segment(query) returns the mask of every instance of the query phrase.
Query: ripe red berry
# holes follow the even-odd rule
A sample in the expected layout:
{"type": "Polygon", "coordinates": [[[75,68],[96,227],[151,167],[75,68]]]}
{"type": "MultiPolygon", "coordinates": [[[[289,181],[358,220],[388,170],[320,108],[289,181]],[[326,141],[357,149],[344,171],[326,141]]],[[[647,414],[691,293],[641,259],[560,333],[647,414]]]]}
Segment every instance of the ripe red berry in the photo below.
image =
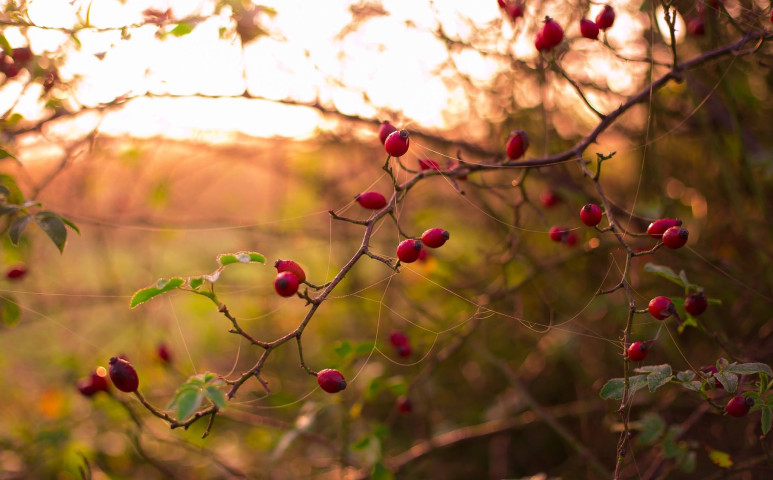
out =
{"type": "Polygon", "coordinates": [[[345,389],[347,384],[342,374],[337,369],[324,369],[317,373],[317,380],[320,387],[325,391],[329,393],[336,393],[345,389]]]}
{"type": "MultiPolygon", "coordinates": [[[[93,373],[88,377],[79,379],[76,383],[76,387],[83,396],[90,397],[101,391],[108,392],[109,390],[108,384],[106,378],[97,371],[93,373]]],[[[105,369],[101,369],[103,374],[105,369]]]]}
{"type": "Polygon", "coordinates": [[[440,228],[433,228],[424,232],[421,237],[421,240],[424,245],[431,248],[437,248],[443,245],[450,237],[449,232],[444,230],[440,228]]]}
{"type": "Polygon", "coordinates": [[[628,349],[627,352],[629,359],[636,362],[642,361],[647,355],[649,351],[649,346],[648,342],[637,341],[631,344],[628,349]]]}
{"type": "Polygon", "coordinates": [[[602,214],[601,208],[597,205],[590,203],[582,207],[580,214],[581,220],[585,225],[592,227],[597,225],[601,222],[602,214]]]}
{"type": "Polygon", "coordinates": [[[703,292],[699,292],[688,295],[685,301],[685,309],[690,315],[697,316],[703,313],[706,309],[708,304],[706,296],[703,292]]]}
{"type": "Polygon", "coordinates": [[[565,228],[560,226],[554,226],[550,228],[549,233],[550,239],[555,242],[561,242],[563,239],[565,234],[567,233],[565,228]]]}
{"type": "Polygon", "coordinates": [[[420,251],[418,259],[418,261],[422,262],[426,260],[427,256],[427,250],[423,248],[420,251]]]}
{"type": "Polygon", "coordinates": [[[379,128],[378,135],[381,143],[384,145],[386,140],[389,135],[398,130],[388,121],[383,121],[379,128]]]}
{"type": "Polygon", "coordinates": [[[396,404],[397,408],[400,413],[406,414],[412,412],[412,403],[409,398],[405,396],[397,397],[396,404]]]}
{"type": "Polygon", "coordinates": [[[438,162],[434,160],[430,159],[418,159],[418,164],[421,170],[427,170],[431,169],[436,171],[440,171],[440,166],[438,162]]]}
{"type": "Polygon", "coordinates": [[[609,5],[605,5],[603,9],[597,16],[595,20],[596,25],[602,30],[606,30],[610,28],[613,24],[615,19],[615,12],[613,8],[609,5]]]}
{"type": "Polygon", "coordinates": [[[667,247],[671,249],[676,249],[680,248],[686,244],[688,240],[689,234],[687,229],[679,226],[675,226],[668,229],[664,233],[662,238],[663,244],[667,247]]]}
{"type": "Polygon", "coordinates": [[[18,64],[23,64],[29,61],[32,57],[32,50],[28,47],[21,47],[13,49],[13,50],[11,55],[14,61],[18,64]]]}
{"type": "Polygon", "coordinates": [[[134,368],[127,360],[117,357],[112,357],[109,361],[109,374],[112,382],[117,389],[127,393],[136,391],[139,383],[138,376],[134,368]]]}
{"type": "Polygon", "coordinates": [[[405,358],[411,356],[412,352],[412,348],[410,344],[405,344],[407,345],[403,345],[396,347],[397,352],[399,356],[405,358]]]}
{"type": "Polygon", "coordinates": [[[550,49],[549,48],[546,42],[542,33],[542,31],[539,31],[536,36],[534,44],[536,49],[540,52],[546,51],[550,49]]]}
{"type": "Polygon", "coordinates": [[[513,3],[515,4],[508,5],[504,8],[510,17],[513,22],[518,18],[523,17],[524,13],[523,5],[519,3],[513,3]]]}
{"type": "Polygon", "coordinates": [[[390,343],[395,347],[406,345],[410,342],[408,338],[403,332],[395,331],[390,334],[390,343]]]}
{"type": "Polygon", "coordinates": [[[279,295],[283,297],[289,297],[294,295],[298,291],[299,283],[298,278],[292,272],[286,271],[284,272],[280,272],[276,277],[274,283],[274,288],[279,295]]]}
{"type": "Polygon", "coordinates": [[[647,229],[647,234],[653,238],[661,239],[665,231],[669,228],[682,225],[682,221],[678,219],[671,219],[665,218],[654,221],[650,224],[647,229]]]}
{"type": "Polygon", "coordinates": [[[417,260],[422,247],[422,242],[417,240],[407,239],[400,243],[397,248],[397,258],[403,263],[411,263],[417,260]]]}
{"type": "Polygon", "coordinates": [[[703,36],[705,33],[705,24],[704,19],[697,17],[690,19],[687,23],[687,31],[691,34],[695,36],[703,36]]]}
{"type": "Polygon", "coordinates": [[[742,417],[746,416],[754,402],[754,400],[750,397],[744,397],[739,395],[732,398],[727,404],[725,408],[728,415],[735,417],[742,417]]]}
{"type": "MultiPolygon", "coordinates": [[[[545,17],[543,26],[538,33],[538,39],[541,35],[541,40],[546,50],[550,50],[561,43],[564,35],[563,30],[557,22],[549,17],[545,17]]],[[[535,40],[535,47],[537,42],[535,40]]],[[[538,46],[538,50],[540,50],[538,46]]]]}
{"type": "Polygon", "coordinates": [[[385,197],[381,194],[377,192],[373,191],[368,191],[355,196],[356,201],[364,208],[369,209],[378,210],[386,206],[387,202],[385,197]]]}
{"type": "Polygon", "coordinates": [[[497,0],[499,8],[503,9],[506,8],[507,4],[506,0],[497,0]]]}
{"type": "Polygon", "coordinates": [[[578,235],[574,232],[567,232],[564,238],[564,242],[565,242],[567,246],[572,247],[576,245],[578,243],[579,239],[578,235]]]}
{"type": "Polygon", "coordinates": [[[295,262],[291,260],[276,260],[274,265],[278,273],[285,272],[290,272],[294,274],[298,280],[299,283],[303,283],[306,279],[306,275],[303,269],[295,262]]]}
{"type": "Polygon", "coordinates": [[[387,136],[384,145],[386,151],[390,156],[399,157],[403,155],[408,151],[409,145],[409,132],[406,130],[401,130],[393,132],[387,136]]]}
{"type": "Polygon", "coordinates": [[[542,204],[547,208],[553,207],[559,203],[561,199],[561,197],[551,190],[545,190],[540,193],[539,198],[542,204]]]}
{"type": "Polygon", "coordinates": [[[668,297],[662,296],[657,296],[650,300],[648,307],[649,314],[658,320],[664,320],[669,317],[674,313],[675,309],[673,302],[668,297]]]}
{"type": "Polygon", "coordinates": [[[512,130],[506,146],[506,154],[509,159],[517,159],[524,155],[529,146],[529,138],[525,131],[521,130],[512,130]]]}
{"type": "Polygon", "coordinates": [[[599,28],[596,23],[590,20],[586,19],[582,19],[580,22],[580,27],[581,35],[586,38],[594,40],[598,39],[599,28]]]}
{"type": "Polygon", "coordinates": [[[3,66],[2,70],[5,74],[7,78],[12,78],[16,76],[17,76],[20,71],[20,70],[19,66],[14,63],[8,63],[3,66]]]}
{"type": "MultiPolygon", "coordinates": [[[[701,372],[703,372],[708,375],[706,376],[711,376],[716,375],[718,372],[717,366],[710,366],[700,367],[701,372]]],[[[714,384],[716,388],[720,388],[724,389],[723,385],[721,383],[718,379],[714,378],[714,384]]]]}
{"type": "Polygon", "coordinates": [[[26,266],[22,264],[10,267],[6,272],[6,277],[10,280],[19,280],[25,276],[27,272],[26,266]]]}
{"type": "Polygon", "coordinates": [[[170,364],[172,360],[172,355],[171,351],[167,345],[167,344],[162,342],[158,345],[157,350],[157,354],[160,360],[161,360],[165,363],[170,364]]]}

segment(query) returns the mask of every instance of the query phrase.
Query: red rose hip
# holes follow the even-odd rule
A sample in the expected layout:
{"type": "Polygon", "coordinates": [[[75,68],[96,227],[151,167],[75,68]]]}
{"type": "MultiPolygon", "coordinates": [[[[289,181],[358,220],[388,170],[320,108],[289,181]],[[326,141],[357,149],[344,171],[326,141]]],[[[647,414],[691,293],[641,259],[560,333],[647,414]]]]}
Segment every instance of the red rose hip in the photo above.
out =
{"type": "Polygon", "coordinates": [[[411,263],[416,261],[422,248],[422,244],[421,241],[411,239],[407,239],[400,243],[397,248],[397,258],[403,263],[411,263]]]}
{"type": "Polygon", "coordinates": [[[739,395],[732,398],[727,404],[725,408],[728,415],[735,417],[742,417],[746,416],[754,402],[752,398],[748,397],[744,397],[739,395]]]}
{"type": "Polygon", "coordinates": [[[117,389],[127,393],[137,391],[139,382],[138,376],[134,368],[127,360],[113,356],[109,361],[109,374],[112,382],[117,389]]]}
{"type": "Polygon", "coordinates": [[[594,40],[598,39],[599,28],[596,23],[590,20],[586,19],[582,19],[580,22],[580,27],[581,35],[586,38],[594,40]]]}
{"type": "Polygon", "coordinates": [[[390,343],[395,347],[406,345],[410,342],[408,338],[403,332],[395,331],[390,334],[390,343]]]}
{"type": "Polygon", "coordinates": [[[565,236],[566,232],[565,228],[560,226],[552,226],[549,231],[549,236],[552,241],[557,242],[561,242],[565,236]]]}
{"type": "Polygon", "coordinates": [[[582,207],[580,214],[581,220],[585,225],[592,227],[597,225],[601,222],[602,214],[601,208],[597,205],[590,203],[582,207]]]}
{"type": "Polygon", "coordinates": [[[424,171],[425,170],[430,170],[440,171],[440,166],[438,162],[434,160],[425,158],[426,159],[418,159],[418,163],[420,170],[424,171]]]}
{"type": "Polygon", "coordinates": [[[160,360],[169,365],[172,361],[172,354],[170,349],[167,344],[162,342],[158,345],[157,350],[157,355],[160,360]]]}
{"type": "MultiPolygon", "coordinates": [[[[106,378],[103,376],[98,374],[98,372],[93,372],[90,377],[79,379],[76,383],[76,387],[83,396],[90,397],[101,391],[108,392],[109,390],[108,384],[106,378]]],[[[100,370],[104,373],[104,369],[100,370]]]]}
{"type": "Polygon", "coordinates": [[[525,131],[521,130],[512,130],[506,146],[506,153],[508,158],[514,160],[519,158],[524,155],[529,146],[529,138],[525,131]]]}
{"type": "Polygon", "coordinates": [[[306,275],[303,269],[295,262],[291,260],[276,260],[274,265],[278,273],[285,272],[290,272],[294,274],[298,280],[299,283],[303,283],[306,279],[306,275]]]}
{"type": "Polygon", "coordinates": [[[630,360],[637,362],[644,360],[649,352],[649,347],[648,342],[637,341],[631,344],[627,350],[627,354],[630,360]]]}
{"type": "Polygon", "coordinates": [[[596,25],[602,30],[606,30],[610,28],[613,24],[615,19],[615,12],[613,8],[609,5],[605,5],[603,9],[597,16],[595,20],[596,25]]]}
{"type": "Polygon", "coordinates": [[[703,313],[706,309],[708,304],[706,296],[702,291],[697,293],[691,294],[685,299],[685,309],[690,315],[697,316],[703,313]]]}
{"type": "Polygon", "coordinates": [[[389,135],[397,130],[389,121],[385,121],[381,123],[379,128],[378,135],[381,143],[384,145],[386,140],[389,135]]]}
{"type": "Polygon", "coordinates": [[[437,248],[443,245],[450,237],[449,232],[444,230],[440,228],[433,228],[424,232],[421,237],[422,244],[428,247],[433,248],[437,248]]]}
{"type": "Polygon", "coordinates": [[[291,271],[279,272],[274,281],[274,286],[277,293],[283,297],[289,297],[294,295],[298,291],[299,283],[298,278],[291,271]]]}
{"type": "Polygon", "coordinates": [[[336,393],[346,389],[347,384],[342,374],[337,369],[325,369],[317,373],[317,380],[320,387],[325,391],[329,393],[336,393]]]}
{"type": "Polygon", "coordinates": [[[687,229],[679,226],[674,226],[665,231],[662,238],[663,244],[668,248],[673,249],[677,249],[682,247],[688,242],[689,233],[687,229]]]}
{"type": "Polygon", "coordinates": [[[682,225],[682,221],[678,219],[670,219],[666,218],[664,219],[660,219],[653,222],[648,226],[647,230],[647,234],[652,238],[661,239],[665,231],[669,228],[682,225]]]}
{"type": "Polygon", "coordinates": [[[356,195],[355,198],[356,200],[363,208],[376,210],[380,209],[386,206],[387,202],[385,197],[381,194],[377,192],[373,191],[369,191],[356,195]]]}
{"type": "Polygon", "coordinates": [[[412,412],[412,402],[407,396],[402,396],[397,398],[396,404],[398,411],[405,414],[412,412]]]}
{"type": "Polygon", "coordinates": [[[673,303],[668,297],[662,296],[657,296],[650,300],[648,306],[648,310],[651,316],[658,320],[664,320],[674,314],[675,308],[673,303]]]}
{"type": "Polygon", "coordinates": [[[561,201],[561,197],[551,190],[545,190],[540,193],[539,198],[541,202],[546,208],[550,208],[556,205],[561,201]]]}
{"type": "Polygon", "coordinates": [[[9,268],[6,272],[6,277],[10,280],[19,280],[25,276],[27,272],[27,269],[25,265],[17,265],[9,268]]]}
{"type": "Polygon", "coordinates": [[[545,20],[543,26],[537,35],[537,40],[534,40],[538,50],[551,50],[562,42],[564,34],[563,30],[557,22],[549,17],[545,17],[545,20]],[[540,49],[537,45],[539,39],[544,48],[540,49]]]}
{"type": "Polygon", "coordinates": [[[390,156],[399,157],[405,154],[409,148],[409,132],[406,130],[402,130],[393,132],[387,136],[384,145],[386,151],[390,156]]]}

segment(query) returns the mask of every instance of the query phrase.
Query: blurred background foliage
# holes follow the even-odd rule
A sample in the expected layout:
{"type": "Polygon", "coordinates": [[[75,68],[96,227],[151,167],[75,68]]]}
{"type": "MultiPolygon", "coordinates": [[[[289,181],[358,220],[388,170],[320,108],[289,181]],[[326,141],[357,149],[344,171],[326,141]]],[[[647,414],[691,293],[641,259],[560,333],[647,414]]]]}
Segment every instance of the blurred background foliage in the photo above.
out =
{"type": "MultiPolygon", "coordinates": [[[[28,273],[19,279],[1,279],[0,388],[0,478],[358,478],[369,473],[374,478],[600,478],[581,453],[545,422],[545,415],[556,420],[607,469],[613,469],[619,432],[618,402],[601,400],[597,392],[608,379],[622,376],[622,337],[628,306],[622,293],[594,296],[619,281],[625,257],[614,238],[584,227],[577,218],[580,206],[600,199],[575,164],[472,174],[466,181],[437,176],[423,180],[399,207],[400,228],[413,236],[438,225],[452,233],[449,243],[395,275],[380,262],[361,260],[314,317],[303,337],[304,357],[312,369],[340,368],[350,384],[340,395],[326,395],[300,367],[293,344],[276,350],[263,373],[273,393],[251,380],[215,421],[211,436],[201,440],[206,422],[173,431],[121,392],[84,398],[74,384],[115,355],[126,355],[140,373],[140,388],[150,402],[164,408],[188,376],[209,371],[232,377],[252,368],[260,352],[229,332],[230,323],[204,298],[178,291],[129,310],[131,293],[163,277],[211,273],[217,254],[251,249],[267,256],[267,265],[232,265],[216,285],[219,297],[253,337],[270,341],[294,329],[307,311],[302,300],[279,298],[272,289],[274,259],[292,259],[303,265],[312,284],[328,282],[359,247],[363,227],[331,220],[328,209],[365,220],[352,196],[366,190],[392,191],[391,181],[381,168],[386,157],[375,133],[380,119],[412,129],[412,149],[401,161],[414,170],[420,157],[451,165],[460,150],[465,161],[484,162],[499,154],[511,128],[524,128],[532,138],[531,156],[538,157],[569,149],[597,123],[569,85],[533,52],[532,38],[546,12],[564,23],[568,39],[557,57],[601,111],[610,111],[668,68],[617,59],[613,53],[670,63],[670,48],[650,23],[650,2],[615,2],[622,28],[609,30],[611,49],[578,37],[577,23],[601,7],[583,2],[528,2],[526,16],[512,23],[491,0],[489,23],[476,23],[434,1],[416,8],[437,15],[432,21],[406,23],[406,5],[374,2],[329,6],[350,15],[330,33],[340,37],[339,54],[357,60],[370,30],[392,15],[409,30],[438,42],[429,70],[454,99],[443,112],[415,113],[397,97],[368,98],[351,108],[336,95],[357,95],[356,77],[321,74],[316,96],[274,97],[248,84],[245,102],[309,103],[316,126],[298,138],[258,138],[233,130],[213,141],[215,127],[198,136],[100,129],[151,96],[172,96],[141,83],[130,95],[78,102],[77,90],[89,86],[89,69],[67,76],[68,55],[84,54],[73,42],[94,27],[56,26],[62,34],[59,49],[37,49],[33,16],[13,16],[32,4],[6,2],[5,25],[27,35],[36,58],[20,79],[5,78],[1,91],[19,96],[36,84],[41,115],[5,113],[3,134],[10,157],[0,160],[2,172],[14,178],[25,195],[78,224],[61,256],[42,231],[29,226],[17,247],[4,234],[0,254],[5,269],[24,264],[28,273]],[[573,228],[581,241],[573,248],[548,241],[547,230],[555,224],[573,228]],[[409,336],[413,354],[401,358],[388,340],[394,330],[409,336]],[[464,72],[454,59],[480,51],[464,72]],[[397,410],[397,397],[410,398],[412,412],[397,410]],[[50,72],[58,72],[56,87],[44,90],[50,72]],[[172,353],[169,363],[158,357],[161,344],[172,353]],[[549,192],[559,199],[554,206],[543,200],[549,192]]],[[[655,217],[681,218],[691,234],[687,248],[634,259],[630,278],[638,309],[655,296],[684,297],[684,289],[644,270],[647,261],[681,270],[711,298],[721,300],[682,333],[645,315],[635,317],[634,340],[656,340],[645,363],[686,370],[714,364],[719,357],[773,363],[772,180],[773,55],[767,42],[751,55],[721,57],[652,94],[650,101],[634,108],[585,152],[586,160],[617,151],[603,169],[600,182],[629,230],[641,233],[655,217]]],[[[631,413],[635,461],[627,461],[623,478],[768,478],[770,439],[760,437],[759,411],[742,420],[722,416],[698,396],[674,385],[637,393],[631,413]],[[733,456],[733,467],[717,465],[723,451],[733,456]]],[[[229,30],[218,33],[246,54],[264,40],[292,46],[274,24],[284,13],[238,1],[195,9],[149,25],[175,37],[190,25],[192,37],[204,18],[222,16],[229,30]]],[[[704,36],[681,39],[679,57],[686,59],[739,38],[727,15],[744,28],[759,29],[770,8],[766,2],[729,1],[704,36]]],[[[250,108],[226,103],[243,94],[239,87],[225,92],[196,87],[180,95],[209,95],[215,122],[250,108]]],[[[372,251],[391,257],[400,238],[393,222],[383,221],[372,238],[372,251]]],[[[390,76],[391,91],[409,92],[420,77],[402,71],[390,76]]],[[[682,18],[697,16],[696,2],[674,2],[682,18]]],[[[176,110],[175,99],[157,99],[150,111],[176,110]]],[[[136,124],[174,121],[157,112],[136,120],[136,124]]],[[[653,238],[629,238],[636,248],[649,249],[653,238]]],[[[723,405],[730,395],[715,390],[709,394],[723,405]]],[[[405,48],[397,58],[417,61],[405,48]]]]}

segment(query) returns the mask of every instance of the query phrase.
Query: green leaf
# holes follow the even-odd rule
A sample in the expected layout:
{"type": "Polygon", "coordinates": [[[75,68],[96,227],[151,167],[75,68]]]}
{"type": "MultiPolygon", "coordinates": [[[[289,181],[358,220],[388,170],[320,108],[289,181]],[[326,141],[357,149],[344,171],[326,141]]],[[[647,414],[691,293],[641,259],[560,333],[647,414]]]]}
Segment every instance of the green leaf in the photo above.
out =
{"type": "Polygon", "coordinates": [[[695,372],[694,372],[690,370],[686,370],[684,371],[678,372],[676,375],[677,380],[681,382],[687,382],[692,380],[695,376],[695,372]]]}
{"type": "MultiPolygon", "coordinates": [[[[624,388],[624,378],[615,378],[608,381],[600,390],[599,395],[604,399],[622,399],[624,388]]],[[[647,385],[647,375],[637,375],[629,377],[629,394],[632,395],[638,390],[647,385]]]]}
{"type": "Polygon", "coordinates": [[[78,227],[71,221],[63,217],[59,216],[61,220],[65,225],[73,230],[80,235],[80,231],[78,227]]]}
{"type": "Polygon", "coordinates": [[[727,372],[736,373],[738,374],[749,375],[757,373],[764,373],[770,377],[773,377],[773,372],[769,366],[763,363],[744,363],[742,364],[736,364],[730,365],[724,370],[727,372]]]}
{"type": "Polygon", "coordinates": [[[761,426],[763,435],[767,435],[771,429],[771,422],[773,414],[773,410],[768,407],[763,407],[761,414],[761,426]]]}
{"type": "Polygon", "coordinates": [[[213,385],[208,385],[204,390],[206,397],[220,410],[225,410],[227,402],[225,394],[219,389],[213,385]]]}
{"type": "Polygon", "coordinates": [[[192,32],[194,27],[192,24],[185,22],[181,22],[175,26],[176,27],[169,32],[176,37],[181,37],[186,35],[192,32]]]}
{"type": "Polygon", "coordinates": [[[216,260],[223,266],[236,263],[247,263],[256,262],[265,264],[266,259],[263,255],[256,252],[238,252],[236,253],[219,255],[216,260]]]}
{"type": "Polygon", "coordinates": [[[0,298],[0,322],[8,327],[12,327],[16,325],[20,318],[20,309],[17,303],[14,302],[12,298],[0,298]]]}
{"type": "MultiPolygon", "coordinates": [[[[21,210],[22,208],[21,206],[13,204],[8,204],[4,205],[0,205],[0,216],[8,214],[12,214],[17,212],[21,210]]],[[[4,188],[6,187],[1,187],[4,188]]]]}
{"type": "Polygon", "coordinates": [[[351,343],[347,340],[342,340],[344,341],[339,341],[333,350],[335,354],[339,356],[341,359],[345,359],[351,353],[353,349],[351,343]]]}
{"type": "Polygon", "coordinates": [[[644,268],[645,271],[653,273],[681,286],[684,287],[686,286],[682,278],[678,275],[670,268],[666,266],[651,263],[647,263],[644,268]]]}
{"type": "Polygon", "coordinates": [[[372,438],[373,438],[371,434],[368,434],[360,439],[349,447],[354,451],[360,451],[365,449],[370,443],[372,438]]]}
{"type": "Polygon", "coordinates": [[[13,245],[17,246],[19,242],[22,231],[23,231],[33,218],[29,215],[25,215],[16,219],[11,225],[9,229],[9,236],[13,245]]]}
{"type": "Polygon", "coordinates": [[[697,462],[696,455],[696,451],[689,451],[683,458],[679,466],[680,470],[686,473],[692,473],[695,471],[697,462]]]}
{"type": "Polygon", "coordinates": [[[728,393],[732,393],[736,391],[738,386],[738,376],[725,370],[721,372],[716,373],[714,376],[728,393]]]}
{"type": "Polygon", "coordinates": [[[0,194],[6,196],[10,195],[10,190],[5,186],[0,184],[0,194]]]}
{"type": "Polygon", "coordinates": [[[9,193],[6,194],[6,198],[9,203],[14,204],[21,205],[25,202],[24,196],[13,177],[7,174],[0,174],[0,185],[3,185],[9,193]]]}
{"type": "Polygon", "coordinates": [[[664,433],[666,426],[664,419],[660,415],[653,413],[646,413],[642,416],[639,429],[640,433],[636,440],[641,444],[646,445],[650,445],[656,442],[664,433]]]}
{"type": "Polygon", "coordinates": [[[58,215],[48,212],[40,212],[35,215],[35,220],[39,227],[44,231],[57,247],[61,253],[64,249],[67,238],[67,231],[64,223],[58,215]]]}
{"type": "Polygon", "coordinates": [[[688,313],[685,320],[684,317],[682,323],[677,328],[677,333],[682,334],[687,327],[699,328],[698,327],[697,319],[693,316],[688,313]]]}
{"type": "Polygon", "coordinates": [[[183,421],[192,415],[200,407],[204,397],[204,393],[200,390],[194,389],[186,389],[178,396],[176,404],[177,414],[177,418],[179,421],[183,421]]]}
{"type": "Polygon", "coordinates": [[[130,303],[130,308],[134,308],[139,305],[157,296],[180,287],[184,284],[184,280],[178,277],[174,277],[169,279],[160,279],[155,286],[151,286],[137,291],[132,297],[130,303]]]}
{"type": "Polygon", "coordinates": [[[672,374],[672,367],[668,364],[663,364],[659,365],[643,366],[635,369],[634,371],[638,373],[654,373],[667,376],[672,374]]]}
{"type": "Polygon", "coordinates": [[[371,472],[370,479],[373,480],[394,480],[394,476],[390,470],[380,461],[374,464],[371,472]]]}
{"type": "Polygon", "coordinates": [[[196,290],[201,287],[202,283],[203,285],[204,279],[201,277],[194,277],[189,279],[189,287],[194,290],[196,290]]]}
{"type": "Polygon", "coordinates": [[[668,376],[657,373],[654,373],[647,376],[647,382],[650,392],[653,392],[664,385],[670,382],[673,377],[672,375],[668,375],[668,376]]]}
{"type": "Polygon", "coordinates": [[[13,51],[13,49],[4,35],[0,34],[0,46],[4,51],[7,55],[12,55],[13,51]]]}
{"type": "Polygon", "coordinates": [[[693,391],[700,391],[703,384],[699,381],[688,381],[690,382],[686,382],[682,383],[682,386],[687,389],[693,391]]]}
{"type": "Polygon", "coordinates": [[[11,158],[15,160],[17,160],[16,157],[3,148],[0,147],[0,160],[6,158],[11,158]]]}

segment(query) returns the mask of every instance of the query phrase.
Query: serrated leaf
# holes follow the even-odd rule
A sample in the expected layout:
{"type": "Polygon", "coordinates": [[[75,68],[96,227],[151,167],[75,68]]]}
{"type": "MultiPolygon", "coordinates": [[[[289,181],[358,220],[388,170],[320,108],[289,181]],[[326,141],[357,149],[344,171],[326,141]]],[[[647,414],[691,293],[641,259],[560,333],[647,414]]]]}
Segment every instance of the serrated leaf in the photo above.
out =
{"type": "MultiPolygon", "coordinates": [[[[599,395],[604,399],[622,399],[624,388],[624,378],[615,378],[608,381],[600,390],[599,395]]],[[[637,375],[629,377],[629,394],[632,395],[638,390],[647,385],[646,375],[637,375]]]]}
{"type": "Polygon", "coordinates": [[[203,285],[204,279],[201,277],[194,277],[189,279],[189,287],[194,290],[196,290],[201,287],[202,283],[203,285]]]}
{"type": "Polygon", "coordinates": [[[672,269],[666,266],[651,263],[647,263],[644,268],[645,271],[658,275],[666,279],[683,287],[685,287],[685,284],[681,277],[675,273],[672,269]]]}
{"type": "Polygon", "coordinates": [[[666,424],[664,420],[660,415],[653,413],[645,413],[640,421],[640,433],[636,440],[641,444],[650,445],[657,441],[663,434],[665,432],[666,424]]]}
{"type": "Polygon", "coordinates": [[[724,371],[734,373],[748,375],[758,373],[764,373],[770,377],[773,377],[773,372],[769,366],[763,363],[745,363],[741,364],[737,364],[729,365],[724,371]]]}
{"type": "Polygon", "coordinates": [[[658,373],[654,373],[647,376],[647,382],[650,392],[653,392],[664,385],[670,382],[673,377],[672,375],[665,376],[658,373]]]}
{"type": "Polygon", "coordinates": [[[771,429],[771,423],[773,415],[773,410],[769,407],[763,407],[761,413],[761,427],[763,435],[767,435],[771,429]]]}
{"type": "Polygon", "coordinates": [[[192,32],[194,27],[192,24],[186,22],[182,22],[178,24],[169,33],[177,37],[181,37],[186,35],[192,32]]]}
{"type": "Polygon", "coordinates": [[[714,378],[716,378],[728,393],[733,393],[737,390],[738,384],[738,376],[725,370],[721,372],[714,374],[714,378]]]}
{"type": "Polygon", "coordinates": [[[20,309],[17,303],[14,302],[12,298],[0,298],[0,322],[8,327],[12,327],[16,325],[20,318],[20,309]]]}
{"type": "Polygon", "coordinates": [[[676,375],[677,380],[681,382],[687,382],[692,380],[695,376],[695,372],[690,370],[687,370],[679,372],[676,375]]]}
{"type": "Polygon", "coordinates": [[[11,225],[9,229],[9,236],[13,245],[18,245],[21,235],[21,234],[26,227],[32,220],[32,216],[28,215],[24,215],[16,219],[11,225]]]}
{"type": "Polygon", "coordinates": [[[672,367],[668,364],[662,364],[660,365],[655,365],[643,366],[635,369],[634,371],[638,373],[652,373],[669,376],[672,375],[672,367]]]}
{"type": "Polygon", "coordinates": [[[217,261],[223,266],[236,263],[265,263],[265,258],[263,255],[256,252],[238,252],[236,253],[222,254],[217,257],[217,261]]]}
{"type": "Polygon", "coordinates": [[[61,253],[64,249],[67,238],[67,230],[64,223],[60,217],[57,214],[40,212],[35,215],[35,220],[38,226],[44,231],[57,247],[61,253]]]}
{"type": "Polygon", "coordinates": [[[183,421],[189,417],[200,408],[205,394],[200,390],[196,389],[186,389],[178,398],[176,403],[177,411],[177,418],[179,421],[183,421]]]}
{"type": "Polygon", "coordinates": [[[174,277],[169,279],[162,279],[158,281],[156,285],[144,288],[136,292],[132,297],[130,303],[130,308],[134,308],[139,305],[159,295],[178,288],[184,284],[184,280],[178,277],[174,277]]]}
{"type": "Polygon", "coordinates": [[[701,389],[702,383],[699,381],[689,381],[691,382],[686,382],[682,383],[682,386],[687,389],[693,391],[700,391],[701,389]]]}
{"type": "Polygon", "coordinates": [[[227,402],[225,394],[219,389],[215,385],[210,385],[205,388],[205,394],[208,399],[220,410],[225,410],[227,402]]]}

